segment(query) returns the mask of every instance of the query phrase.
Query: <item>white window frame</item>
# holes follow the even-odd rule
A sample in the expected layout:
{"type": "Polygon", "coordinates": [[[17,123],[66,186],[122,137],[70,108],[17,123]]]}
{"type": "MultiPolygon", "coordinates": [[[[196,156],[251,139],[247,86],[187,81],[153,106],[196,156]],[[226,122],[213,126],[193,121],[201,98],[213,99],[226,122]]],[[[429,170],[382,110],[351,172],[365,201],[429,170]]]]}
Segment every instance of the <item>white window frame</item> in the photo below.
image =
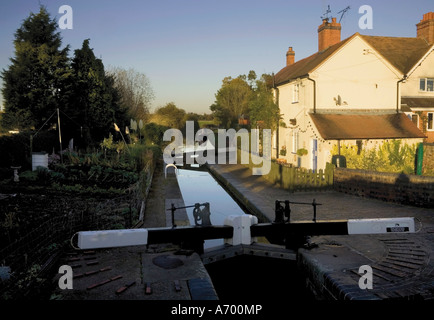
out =
{"type": "Polygon", "coordinates": [[[424,92],[434,92],[434,78],[420,78],[419,85],[419,91],[424,92]],[[432,90],[428,90],[428,82],[432,82],[431,88],[430,89],[432,90]],[[421,88],[421,84],[423,83],[423,88],[421,88]]]}

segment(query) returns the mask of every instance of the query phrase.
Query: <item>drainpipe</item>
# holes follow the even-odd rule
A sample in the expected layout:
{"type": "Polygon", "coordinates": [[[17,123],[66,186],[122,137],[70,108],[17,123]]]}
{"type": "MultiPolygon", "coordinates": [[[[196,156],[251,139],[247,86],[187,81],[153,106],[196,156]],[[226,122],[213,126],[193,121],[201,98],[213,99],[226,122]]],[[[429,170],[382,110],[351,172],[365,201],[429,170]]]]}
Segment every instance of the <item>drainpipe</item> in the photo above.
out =
{"type": "Polygon", "coordinates": [[[278,108],[279,112],[277,120],[276,133],[276,159],[280,158],[279,157],[279,130],[280,116],[279,97],[279,89],[276,87],[275,82],[275,78],[274,73],[272,74],[273,78],[273,87],[276,93],[276,104],[278,108]]]}
{"type": "Polygon", "coordinates": [[[279,158],[279,135],[280,119],[280,108],[278,103],[279,95],[279,91],[276,87],[276,90],[277,104],[279,112],[277,120],[276,135],[276,159],[279,158]]]}
{"type": "Polygon", "coordinates": [[[312,113],[316,113],[316,81],[308,76],[307,79],[313,82],[314,87],[313,94],[313,108],[314,112],[312,113]]]}
{"type": "Polygon", "coordinates": [[[403,78],[397,81],[397,94],[396,109],[396,113],[399,113],[400,107],[400,83],[405,81],[407,79],[407,75],[404,75],[403,78]]]}

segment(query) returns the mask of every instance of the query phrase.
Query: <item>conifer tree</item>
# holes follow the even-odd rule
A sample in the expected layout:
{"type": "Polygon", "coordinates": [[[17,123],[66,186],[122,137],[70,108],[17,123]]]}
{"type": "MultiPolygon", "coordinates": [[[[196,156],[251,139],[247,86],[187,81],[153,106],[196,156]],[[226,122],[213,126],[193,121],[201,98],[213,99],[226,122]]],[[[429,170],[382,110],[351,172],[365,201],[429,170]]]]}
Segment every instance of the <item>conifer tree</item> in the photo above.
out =
{"type": "Polygon", "coordinates": [[[20,28],[16,31],[14,41],[15,53],[8,68],[2,70],[3,86],[2,91],[4,99],[5,111],[1,125],[6,128],[15,129],[39,129],[45,122],[49,125],[56,123],[56,117],[52,117],[51,121],[46,122],[54,112],[66,104],[67,95],[65,94],[71,75],[68,56],[69,45],[62,49],[62,42],[60,34],[56,32],[57,24],[50,16],[45,7],[41,6],[38,14],[32,13],[24,20],[20,28]]]}
{"type": "Polygon", "coordinates": [[[73,84],[71,90],[70,105],[70,114],[75,118],[76,122],[83,124],[86,143],[98,142],[108,135],[115,123],[122,126],[129,123],[129,119],[126,115],[126,110],[120,109],[119,96],[119,92],[115,89],[113,76],[107,75],[101,59],[96,58],[93,52],[89,45],[89,38],[83,41],[82,48],[75,50],[74,57],[71,64],[73,72],[73,84]]]}

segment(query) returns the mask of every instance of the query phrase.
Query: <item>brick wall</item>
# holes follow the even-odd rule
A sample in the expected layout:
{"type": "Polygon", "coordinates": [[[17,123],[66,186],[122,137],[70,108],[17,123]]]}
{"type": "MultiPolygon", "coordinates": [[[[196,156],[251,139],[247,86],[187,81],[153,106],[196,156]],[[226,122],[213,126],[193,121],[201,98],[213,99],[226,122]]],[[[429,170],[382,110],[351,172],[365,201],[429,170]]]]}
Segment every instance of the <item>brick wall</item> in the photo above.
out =
{"type": "Polygon", "coordinates": [[[335,168],[334,173],[334,189],[338,191],[363,197],[374,198],[386,201],[409,205],[434,208],[434,177],[389,173],[343,168],[335,168]]]}

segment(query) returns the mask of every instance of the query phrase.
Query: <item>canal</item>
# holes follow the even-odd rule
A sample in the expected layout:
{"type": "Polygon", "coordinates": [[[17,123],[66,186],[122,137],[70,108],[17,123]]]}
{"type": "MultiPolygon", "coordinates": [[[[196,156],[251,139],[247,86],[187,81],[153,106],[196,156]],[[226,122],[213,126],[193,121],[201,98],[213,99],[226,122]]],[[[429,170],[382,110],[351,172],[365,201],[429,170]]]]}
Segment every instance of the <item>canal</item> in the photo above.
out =
{"type": "MultiPolygon", "coordinates": [[[[268,301],[272,300],[277,301],[285,300],[285,304],[297,301],[309,301],[314,300],[314,296],[306,287],[305,277],[298,271],[296,261],[264,257],[242,255],[207,264],[206,268],[213,282],[215,288],[220,299],[225,299],[241,301],[268,301]]],[[[211,218],[212,225],[223,225],[225,219],[228,215],[248,214],[207,171],[202,171],[178,169],[178,183],[186,206],[198,203],[210,202],[211,218]]],[[[223,244],[223,238],[214,240],[206,240],[204,244],[205,250],[223,244]]],[[[187,212],[191,225],[194,225],[193,208],[188,208],[187,212]]]]}
{"type": "MultiPolygon", "coordinates": [[[[237,203],[220,185],[212,176],[209,172],[205,171],[180,169],[178,171],[178,183],[186,206],[194,205],[196,203],[203,203],[208,202],[210,205],[210,217],[212,225],[223,225],[225,218],[229,215],[238,215],[246,213],[237,203]]],[[[223,239],[216,239],[212,240],[206,240],[204,246],[205,249],[224,244],[223,243],[223,239]]],[[[195,225],[193,214],[193,208],[187,208],[187,214],[191,225],[195,225]]]]}

